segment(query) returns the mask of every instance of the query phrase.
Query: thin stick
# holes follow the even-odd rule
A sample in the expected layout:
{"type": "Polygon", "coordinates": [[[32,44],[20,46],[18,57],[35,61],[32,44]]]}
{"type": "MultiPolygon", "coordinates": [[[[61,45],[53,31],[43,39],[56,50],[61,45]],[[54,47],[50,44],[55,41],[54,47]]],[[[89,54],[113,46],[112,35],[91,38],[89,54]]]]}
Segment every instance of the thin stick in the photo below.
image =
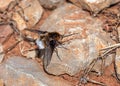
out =
{"type": "Polygon", "coordinates": [[[9,39],[14,33],[13,31],[12,33],[8,35],[6,39],[2,42],[2,44],[6,43],[7,39],[8,41],[9,39]]]}
{"type": "Polygon", "coordinates": [[[120,43],[118,43],[113,45],[112,45],[101,49],[100,51],[109,49],[115,47],[117,48],[120,47],[120,43]]]}
{"type": "Polygon", "coordinates": [[[114,70],[117,81],[120,83],[120,79],[117,73],[117,69],[116,62],[116,58],[113,59],[114,70]]]}
{"type": "Polygon", "coordinates": [[[98,82],[94,80],[90,79],[87,79],[88,82],[99,85],[104,86],[106,86],[104,83],[98,82]]]}
{"type": "Polygon", "coordinates": [[[13,49],[18,45],[16,44],[18,44],[22,41],[17,41],[17,42],[7,49],[5,51],[1,52],[0,53],[0,54],[4,54],[2,53],[6,54],[7,53],[13,49]]]}

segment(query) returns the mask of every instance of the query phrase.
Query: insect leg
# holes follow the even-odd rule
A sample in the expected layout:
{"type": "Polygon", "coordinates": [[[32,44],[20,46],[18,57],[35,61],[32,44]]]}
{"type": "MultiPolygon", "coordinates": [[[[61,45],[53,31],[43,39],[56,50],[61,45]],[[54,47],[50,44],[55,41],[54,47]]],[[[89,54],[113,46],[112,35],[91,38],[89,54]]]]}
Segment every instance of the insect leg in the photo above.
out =
{"type": "Polygon", "coordinates": [[[59,42],[57,42],[57,45],[59,45],[58,48],[63,48],[67,50],[69,49],[63,46],[64,44],[62,42],[62,44],[59,42]]]}
{"type": "Polygon", "coordinates": [[[59,56],[57,48],[55,48],[55,52],[59,60],[62,61],[60,57],[59,56]]]}

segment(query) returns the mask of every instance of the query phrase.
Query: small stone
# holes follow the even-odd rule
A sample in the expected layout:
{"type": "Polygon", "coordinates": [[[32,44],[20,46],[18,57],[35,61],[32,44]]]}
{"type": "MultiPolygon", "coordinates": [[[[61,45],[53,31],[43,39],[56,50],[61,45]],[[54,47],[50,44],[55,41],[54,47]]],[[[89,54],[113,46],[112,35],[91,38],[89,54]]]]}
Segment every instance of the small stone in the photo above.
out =
{"type": "Polygon", "coordinates": [[[50,9],[54,9],[61,5],[63,5],[65,2],[65,0],[39,0],[41,5],[45,8],[50,9]]]}

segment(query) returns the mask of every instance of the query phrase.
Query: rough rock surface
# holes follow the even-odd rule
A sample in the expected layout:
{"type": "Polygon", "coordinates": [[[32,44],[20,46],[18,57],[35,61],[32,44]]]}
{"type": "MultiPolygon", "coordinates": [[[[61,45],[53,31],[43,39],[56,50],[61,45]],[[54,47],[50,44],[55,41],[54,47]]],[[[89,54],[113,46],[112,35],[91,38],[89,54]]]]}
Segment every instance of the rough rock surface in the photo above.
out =
{"type": "MultiPolygon", "coordinates": [[[[67,48],[68,49],[61,48],[57,48],[59,57],[60,57],[62,61],[59,60],[55,52],[53,54],[52,60],[50,64],[47,68],[46,71],[51,74],[58,75],[66,73],[70,75],[73,75],[79,72],[83,69],[87,67],[92,60],[96,58],[99,54],[99,50],[104,47],[112,44],[113,42],[102,29],[102,21],[96,18],[91,17],[88,12],[86,12],[79,8],[71,4],[67,4],[57,9],[51,14],[40,28],[40,30],[48,31],[52,32],[53,31],[59,32],[61,34],[66,34],[64,35],[75,33],[79,33],[64,39],[64,41],[67,40],[63,46],[67,48]]],[[[108,62],[106,59],[106,65],[109,65],[111,62],[111,56],[109,56],[108,62]]],[[[101,69],[100,68],[100,64],[98,67],[97,65],[97,70],[101,69]]],[[[60,45],[59,47],[61,47],[60,45]]]]}
{"type": "Polygon", "coordinates": [[[1,64],[0,65],[0,78],[5,85],[6,86],[72,86],[71,84],[64,80],[54,76],[55,77],[47,75],[39,65],[37,62],[31,59],[27,59],[22,57],[14,56],[15,57],[10,57],[5,61],[1,64]]]}
{"type": "Polygon", "coordinates": [[[102,10],[103,9],[110,6],[111,5],[115,4],[116,3],[120,2],[120,0],[69,0],[72,2],[76,5],[80,7],[82,6],[82,8],[95,13],[96,14],[102,10]]]}
{"type": "MultiPolygon", "coordinates": [[[[23,30],[23,29],[28,27],[29,28],[33,27],[37,22],[38,24],[38,22],[40,19],[43,13],[43,9],[40,4],[38,0],[21,0],[23,1],[19,0],[17,1],[19,1],[18,4],[19,2],[19,7],[15,8],[15,11],[14,9],[12,19],[16,21],[17,23],[17,25],[18,29],[23,30]]],[[[11,2],[11,0],[7,0],[4,0],[0,1],[0,8],[2,11],[4,7],[4,10],[6,7],[7,9],[7,7],[11,2]],[[5,3],[8,2],[7,4],[5,3]]],[[[12,0],[13,1],[15,2],[15,0],[12,0]]]]}
{"type": "Polygon", "coordinates": [[[24,15],[25,19],[27,22],[25,22],[21,16],[19,14],[15,13],[16,14],[12,17],[17,21],[18,24],[18,26],[21,30],[22,29],[26,28],[26,24],[28,28],[30,28],[34,26],[40,19],[43,13],[43,10],[38,0],[23,0],[20,4],[21,8],[22,7],[24,11],[23,17],[24,15]]]}
{"type": "Polygon", "coordinates": [[[0,0],[0,8],[1,10],[6,8],[11,1],[14,1],[12,0],[0,0]],[[6,2],[7,2],[7,3],[6,4],[6,2]]]}
{"type": "Polygon", "coordinates": [[[45,8],[50,9],[54,9],[59,6],[64,4],[65,0],[39,0],[41,5],[45,8]]]}

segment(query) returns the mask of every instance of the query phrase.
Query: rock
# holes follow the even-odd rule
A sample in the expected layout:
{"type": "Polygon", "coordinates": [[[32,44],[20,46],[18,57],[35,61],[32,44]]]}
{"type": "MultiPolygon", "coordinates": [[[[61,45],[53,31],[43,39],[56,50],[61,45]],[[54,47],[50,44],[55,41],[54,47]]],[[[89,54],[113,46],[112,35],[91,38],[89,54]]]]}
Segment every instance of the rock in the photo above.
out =
{"type": "Polygon", "coordinates": [[[6,8],[11,1],[14,1],[12,0],[0,0],[0,9],[2,10],[6,8]],[[6,2],[7,2],[7,3],[6,4],[6,2]]]}
{"type": "Polygon", "coordinates": [[[40,19],[43,13],[43,9],[42,9],[41,5],[40,5],[38,0],[25,0],[21,1],[20,5],[23,9],[24,10],[24,14],[23,15],[27,22],[24,21],[22,17],[21,18],[20,20],[20,15],[19,15],[15,13],[15,15],[13,17],[15,21],[16,19],[17,24],[18,22],[18,26],[20,29],[27,28],[25,26],[26,24],[28,28],[30,28],[34,26],[40,19]],[[16,16],[17,16],[19,17],[14,17],[16,16]]]}
{"type": "MultiPolygon", "coordinates": [[[[38,22],[40,19],[43,13],[43,9],[40,4],[38,0],[17,0],[19,1],[18,4],[19,2],[19,7],[15,6],[17,7],[13,10],[13,13],[12,11],[8,12],[8,15],[13,14],[12,19],[16,21],[18,29],[21,30],[23,30],[25,28],[29,28],[33,27],[37,22],[38,24],[38,22]]],[[[2,9],[5,5],[6,7],[4,8],[8,8],[7,7],[11,2],[11,0],[10,0],[9,1],[8,3],[7,0],[3,0],[5,1],[0,1],[1,3],[0,4],[5,3],[7,2],[7,4],[1,6],[0,9],[2,9]]],[[[16,0],[12,0],[12,1],[16,2],[16,0]]]]}
{"type": "Polygon", "coordinates": [[[36,55],[36,51],[34,49],[33,51],[29,51],[25,56],[28,58],[30,58],[35,59],[36,55]]]}
{"type": "MultiPolygon", "coordinates": [[[[60,57],[62,61],[59,60],[58,57],[54,51],[51,62],[46,69],[47,72],[51,74],[57,75],[64,74],[74,75],[87,67],[92,60],[98,57],[100,49],[105,47],[114,43],[109,37],[102,29],[102,21],[96,18],[92,18],[88,13],[89,12],[84,11],[78,7],[75,6],[71,4],[65,4],[65,5],[58,8],[49,16],[40,28],[40,30],[53,32],[54,31],[58,32],[61,34],[66,35],[74,33],[79,33],[69,37],[67,37],[62,41],[66,41],[64,44],[64,45],[57,47],[59,57],[60,57]],[[65,48],[61,47],[64,46],[65,48]],[[59,48],[60,47],[62,48],[59,48]],[[65,49],[66,48],[68,49],[65,49]]],[[[106,61],[106,65],[108,65],[111,63],[112,55],[108,57],[110,60],[111,61],[106,61]]],[[[98,67],[97,65],[97,70],[100,69],[99,65],[98,67]]]]}
{"type": "Polygon", "coordinates": [[[54,9],[59,6],[64,4],[65,0],[39,0],[41,5],[45,8],[50,9],[54,9]]]}
{"type": "Polygon", "coordinates": [[[8,39],[9,36],[10,38],[10,34],[11,35],[13,31],[11,27],[9,26],[11,25],[0,25],[0,63],[3,61],[4,57],[5,54],[1,53],[2,51],[3,53],[3,45],[8,39]]]}
{"type": "Polygon", "coordinates": [[[69,84],[66,80],[64,80],[58,77],[47,75],[39,65],[37,62],[31,59],[27,59],[22,57],[16,56],[12,56],[14,57],[10,57],[5,61],[1,64],[0,65],[0,79],[2,79],[4,81],[5,85],[6,86],[72,86],[70,82],[69,84]]]}
{"type": "Polygon", "coordinates": [[[95,14],[99,13],[100,11],[116,3],[119,3],[120,1],[120,0],[113,0],[115,1],[111,0],[68,0],[74,3],[76,5],[83,8],[84,9],[94,13],[95,14]]]}
{"type": "Polygon", "coordinates": [[[25,29],[23,28],[27,28],[26,22],[24,20],[18,13],[14,13],[13,18],[16,22],[17,26],[17,28],[21,31],[25,29]]]}
{"type": "Polygon", "coordinates": [[[12,32],[13,31],[11,27],[9,26],[11,25],[0,25],[0,43],[4,42],[7,36],[9,36],[12,32]]]}

